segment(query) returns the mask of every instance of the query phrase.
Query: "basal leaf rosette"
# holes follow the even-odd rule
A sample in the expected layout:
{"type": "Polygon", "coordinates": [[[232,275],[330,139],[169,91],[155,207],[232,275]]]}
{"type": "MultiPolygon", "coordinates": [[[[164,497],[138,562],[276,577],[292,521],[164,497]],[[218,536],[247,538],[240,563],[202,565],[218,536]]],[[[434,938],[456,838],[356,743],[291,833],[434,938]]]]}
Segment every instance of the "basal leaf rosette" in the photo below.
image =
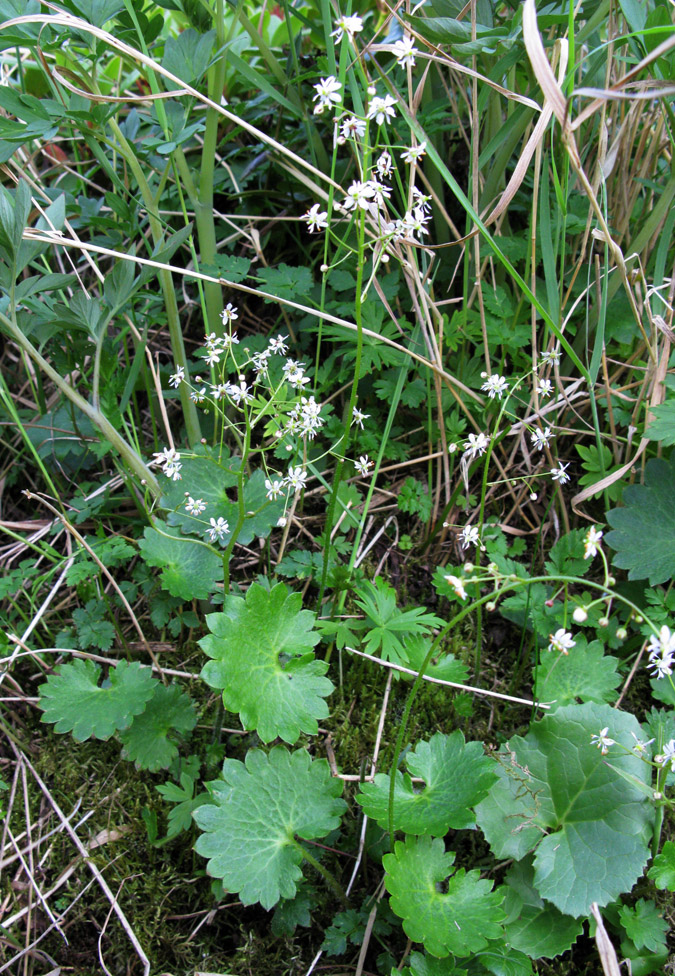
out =
{"type": "Polygon", "coordinates": [[[300,840],[311,840],[323,837],[338,826],[346,805],[341,798],[342,785],[339,779],[333,778],[326,760],[312,760],[306,750],[288,751],[284,746],[277,746],[267,755],[261,750],[250,750],[244,763],[237,760],[225,760],[221,781],[209,785],[215,802],[195,809],[193,816],[202,833],[194,849],[209,860],[207,869],[210,875],[221,879],[226,890],[238,893],[244,906],[259,902],[266,909],[270,909],[282,898],[293,899],[302,876],[300,866],[303,856],[300,840]]]}
{"type": "Polygon", "coordinates": [[[631,751],[643,733],[635,717],[600,703],[563,706],[534,725],[526,737],[514,737],[507,744],[507,753],[499,773],[499,779],[476,809],[478,822],[496,856],[521,859],[529,852],[534,851],[534,886],[539,895],[570,916],[588,916],[592,902],[604,906],[634,886],[649,857],[648,843],[654,810],[648,800],[652,769],[631,751]],[[613,745],[606,757],[591,742],[591,736],[608,727],[610,737],[627,749],[627,753],[613,745]]]}
{"type": "MultiPolygon", "coordinates": [[[[417,835],[444,836],[449,830],[475,827],[475,816],[472,807],[485,797],[497,777],[496,763],[484,754],[482,742],[466,743],[460,730],[448,735],[437,733],[427,742],[421,742],[406,757],[407,775],[397,771],[394,795],[394,829],[417,835]],[[426,785],[423,791],[413,785],[412,776],[421,778],[426,785]]],[[[389,809],[390,775],[378,774],[372,783],[363,784],[357,800],[368,816],[374,819],[384,828],[388,828],[389,809]]]]}
{"type": "Polygon", "coordinates": [[[493,882],[480,879],[480,871],[452,870],[456,853],[445,851],[443,841],[437,838],[407,836],[403,842],[396,842],[393,853],[384,856],[385,885],[390,895],[390,907],[403,921],[403,929],[412,941],[422,943],[429,954],[438,957],[453,955],[461,956],[479,952],[487,946],[489,941],[502,937],[504,913],[501,908],[504,893],[492,890],[493,882]]]}
{"type": "Polygon", "coordinates": [[[42,722],[55,724],[55,732],[60,733],[72,732],[74,738],[81,742],[93,737],[102,740],[108,739],[116,731],[127,728],[134,717],[143,712],[156,687],[156,683],[148,669],[142,669],[140,664],[120,661],[115,668],[110,669],[108,679],[99,687],[101,668],[90,660],[76,659],[73,663],[60,666],[58,672],[49,676],[45,684],[39,686],[40,706],[43,711],[42,722]]]}
{"type": "Polygon", "coordinates": [[[202,669],[202,677],[211,687],[223,690],[223,703],[228,710],[239,713],[243,728],[257,732],[264,743],[279,737],[292,745],[302,733],[316,734],[319,720],[327,717],[330,711],[324,699],[333,691],[333,683],[324,676],[329,665],[315,659],[312,649],[320,637],[313,627],[315,614],[302,608],[301,596],[290,591],[280,582],[269,591],[260,584],[252,584],[244,598],[232,596],[225,598],[224,612],[208,615],[207,621],[211,634],[200,640],[200,645],[212,660],[202,669]]]}

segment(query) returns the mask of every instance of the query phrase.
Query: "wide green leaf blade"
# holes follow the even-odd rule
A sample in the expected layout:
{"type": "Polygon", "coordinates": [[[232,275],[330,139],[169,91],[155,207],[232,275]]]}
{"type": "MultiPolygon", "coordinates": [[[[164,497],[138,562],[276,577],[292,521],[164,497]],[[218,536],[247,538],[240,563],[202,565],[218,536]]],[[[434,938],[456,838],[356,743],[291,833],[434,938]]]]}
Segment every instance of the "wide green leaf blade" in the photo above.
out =
{"type": "Polygon", "coordinates": [[[390,894],[390,904],[393,911],[402,918],[404,931],[414,942],[422,942],[427,952],[434,956],[467,955],[484,949],[490,939],[498,939],[502,933],[501,923],[504,917],[501,907],[504,893],[492,891],[493,882],[480,879],[480,872],[459,870],[451,873],[455,857],[454,852],[446,852],[442,840],[426,836],[418,838],[407,836],[404,842],[396,842],[394,852],[384,856],[385,885],[390,894]],[[441,884],[448,886],[446,891],[438,891],[441,884]]]}
{"type": "Polygon", "coordinates": [[[320,635],[313,629],[314,613],[302,609],[302,596],[290,592],[281,582],[269,591],[259,584],[250,586],[245,598],[230,596],[226,598],[223,613],[209,615],[206,621],[212,633],[201,640],[200,645],[212,660],[203,667],[202,676],[211,687],[223,690],[223,701],[226,709],[238,713],[245,729],[255,729],[262,740],[267,743],[278,736],[293,745],[302,732],[316,734],[319,719],[326,718],[330,712],[324,699],[333,691],[332,682],[324,676],[328,667],[326,663],[315,659],[312,650],[320,635]]]}
{"type": "Polygon", "coordinates": [[[162,571],[160,575],[163,586],[171,595],[188,601],[194,599],[205,599],[216,587],[217,582],[223,579],[223,568],[222,561],[217,554],[200,542],[181,536],[178,530],[169,526],[157,519],[154,524],[157,527],[146,527],[143,539],[138,543],[142,558],[150,566],[159,567],[162,571]]]}
{"type": "MultiPolygon", "coordinates": [[[[397,770],[394,797],[394,828],[410,834],[444,836],[449,830],[475,827],[475,816],[472,807],[485,797],[497,777],[495,761],[484,755],[482,743],[476,742],[465,743],[462,731],[456,731],[452,735],[436,734],[427,742],[421,742],[405,757],[409,775],[404,776],[397,770]],[[427,787],[420,791],[419,786],[413,783],[411,777],[420,777],[427,787]]],[[[388,828],[389,808],[390,775],[378,774],[372,783],[363,784],[357,800],[368,816],[374,819],[384,828],[388,828]]]]}
{"type": "Polygon", "coordinates": [[[115,668],[111,668],[106,682],[98,686],[102,668],[87,659],[77,659],[71,664],[60,665],[58,674],[50,675],[45,684],[40,686],[40,706],[44,712],[41,722],[55,723],[55,732],[60,733],[71,732],[77,741],[83,741],[93,737],[102,740],[108,739],[115,731],[126,728],[135,716],[141,713],[154,692],[156,683],[148,669],[142,669],[140,664],[120,661],[115,668]]]}
{"type": "Polygon", "coordinates": [[[124,746],[123,757],[135,762],[138,768],[154,771],[168,767],[178,754],[177,746],[168,736],[169,732],[187,733],[193,729],[196,724],[197,718],[189,697],[177,685],[165,686],[156,682],[154,693],[143,712],[135,717],[130,726],[120,734],[120,740],[124,746]]]}
{"type": "Polygon", "coordinates": [[[583,922],[562,913],[553,905],[544,901],[534,888],[534,875],[531,859],[527,858],[512,866],[505,878],[506,888],[505,908],[509,916],[505,924],[506,935],[508,943],[533,959],[552,958],[568,950],[583,931],[583,922]]]}
{"type": "Polygon", "coordinates": [[[596,640],[588,644],[582,635],[577,635],[575,646],[565,655],[543,652],[540,665],[535,669],[537,695],[541,701],[555,703],[556,707],[579,701],[612,702],[616,697],[616,689],[622,679],[617,670],[618,660],[610,655],[605,655],[602,643],[596,640]]]}
{"type": "Polygon", "coordinates": [[[307,840],[322,837],[337,827],[346,805],[340,796],[342,789],[341,780],[332,778],[326,760],[312,760],[305,749],[290,753],[285,747],[277,746],[267,755],[260,750],[249,750],[244,764],[236,760],[224,760],[221,784],[213,790],[214,804],[204,805],[195,810],[193,816],[203,833],[194,849],[209,860],[208,873],[222,880],[225,889],[238,893],[244,906],[259,902],[269,910],[282,898],[294,898],[302,873],[300,867],[302,853],[296,838],[307,840]]]}

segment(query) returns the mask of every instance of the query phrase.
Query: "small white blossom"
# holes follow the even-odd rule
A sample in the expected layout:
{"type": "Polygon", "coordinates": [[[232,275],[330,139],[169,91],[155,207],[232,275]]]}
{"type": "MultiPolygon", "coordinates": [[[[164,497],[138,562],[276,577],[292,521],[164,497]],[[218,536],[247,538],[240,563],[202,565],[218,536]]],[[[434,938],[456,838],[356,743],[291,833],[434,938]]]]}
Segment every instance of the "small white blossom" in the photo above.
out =
{"type": "Polygon", "coordinates": [[[596,746],[601,750],[601,754],[603,755],[607,754],[609,747],[615,744],[615,740],[614,740],[608,736],[609,727],[606,727],[601,730],[599,734],[591,734],[591,744],[596,746]]]}
{"type": "Polygon", "coordinates": [[[220,359],[221,351],[217,349],[213,349],[208,352],[205,361],[209,366],[213,366],[220,363],[220,359]]]}
{"type": "Polygon", "coordinates": [[[545,398],[551,395],[553,391],[553,386],[551,380],[542,378],[538,381],[536,389],[539,396],[545,398]]]}
{"type": "Polygon", "coordinates": [[[215,332],[211,332],[213,333],[205,335],[204,344],[208,352],[220,350],[223,348],[223,339],[217,336],[215,332]]]}
{"type": "Polygon", "coordinates": [[[216,520],[213,516],[210,520],[210,527],[207,531],[211,542],[222,541],[223,537],[229,533],[229,523],[222,517],[220,517],[216,520]]]}
{"type": "Polygon", "coordinates": [[[175,373],[169,377],[169,384],[176,389],[185,378],[185,370],[183,366],[178,366],[175,373]]]}
{"type": "Polygon", "coordinates": [[[366,122],[353,116],[345,118],[341,123],[341,134],[344,139],[352,138],[356,139],[360,139],[364,137],[366,129],[366,122]]]}
{"type": "Polygon", "coordinates": [[[549,635],[549,640],[548,651],[557,651],[564,655],[568,655],[570,649],[575,646],[576,642],[572,638],[572,634],[564,630],[564,628],[560,628],[553,634],[549,635]]]}
{"type": "Polygon", "coordinates": [[[558,481],[561,485],[565,484],[571,480],[571,479],[566,470],[569,466],[569,463],[565,464],[558,462],[559,466],[558,468],[550,469],[550,473],[554,481],[558,481]]]}
{"type": "Polygon", "coordinates": [[[298,466],[299,467],[290,467],[287,476],[284,480],[285,484],[294,489],[296,493],[302,490],[305,485],[307,477],[307,473],[302,467],[298,466]]]}
{"type": "Polygon", "coordinates": [[[323,113],[324,109],[332,110],[336,105],[340,104],[342,97],[340,93],[342,86],[335,76],[330,76],[323,78],[314,87],[316,94],[312,100],[317,102],[314,108],[314,114],[318,115],[323,113]]]}
{"type": "Polygon", "coordinates": [[[294,389],[301,389],[310,382],[310,378],[305,375],[304,368],[304,364],[288,359],[284,365],[283,370],[285,378],[294,389]]]}
{"type": "Polygon", "coordinates": [[[406,163],[411,164],[415,163],[420,159],[426,155],[427,142],[423,141],[419,145],[411,147],[401,154],[401,159],[406,163]]]}
{"type": "Polygon", "coordinates": [[[320,204],[316,203],[307,211],[303,218],[307,223],[310,232],[319,231],[326,229],[328,225],[327,219],[328,215],[327,211],[321,211],[320,204]]]}
{"type": "Polygon", "coordinates": [[[654,677],[658,679],[671,675],[675,664],[675,632],[671,633],[670,628],[665,625],[660,628],[659,635],[651,635],[650,642],[647,648],[649,655],[649,661],[648,668],[654,669],[654,677]]]}
{"type": "Polygon", "coordinates": [[[663,748],[663,753],[656,756],[654,758],[657,763],[662,766],[667,766],[670,762],[671,771],[675,772],[675,739],[671,739],[663,748]]]}
{"type": "Polygon", "coordinates": [[[409,66],[414,67],[416,63],[415,56],[420,54],[419,50],[415,48],[412,38],[407,36],[395,42],[392,48],[392,52],[396,58],[398,66],[403,67],[409,66]]]}
{"type": "Polygon", "coordinates": [[[190,400],[195,403],[201,403],[205,400],[207,393],[206,387],[201,387],[200,389],[196,389],[191,391],[190,396],[190,400]]]}
{"type": "Polygon", "coordinates": [[[482,431],[477,435],[470,433],[464,448],[464,454],[469,456],[469,459],[472,460],[483,455],[487,450],[489,443],[488,437],[482,431]]]}
{"type": "Polygon", "coordinates": [[[542,352],[539,358],[539,365],[558,365],[560,362],[560,354],[559,350],[555,349],[554,350],[542,352]]]}
{"type": "Polygon", "coordinates": [[[389,152],[385,150],[381,154],[376,161],[375,168],[381,180],[391,175],[393,168],[392,158],[389,152]]]}
{"type": "Polygon", "coordinates": [[[287,336],[278,335],[276,338],[270,338],[268,347],[271,353],[285,355],[287,352],[287,336]]]}
{"type": "Polygon", "coordinates": [[[363,29],[363,22],[361,17],[357,15],[342,15],[335,21],[336,29],[329,35],[336,38],[336,43],[340,42],[345,34],[352,40],[355,34],[360,33],[363,29]]]}
{"type": "Polygon", "coordinates": [[[450,585],[457,596],[461,599],[465,599],[467,595],[462,578],[449,574],[444,576],[445,581],[450,585]]]}
{"type": "Polygon", "coordinates": [[[481,388],[483,392],[487,392],[490,399],[497,397],[500,401],[502,396],[508,389],[508,383],[505,377],[496,373],[487,377],[481,388]]]}
{"type": "Polygon", "coordinates": [[[584,541],[585,552],[584,553],[584,559],[592,559],[597,553],[603,534],[601,530],[591,527],[586,534],[584,541]]]}
{"type": "Polygon", "coordinates": [[[364,477],[368,475],[369,469],[373,466],[373,462],[369,460],[368,455],[361,455],[358,460],[354,462],[357,472],[364,477]]]}
{"type": "Polygon", "coordinates": [[[253,401],[255,397],[250,387],[246,383],[241,377],[238,385],[230,384],[229,396],[236,405],[243,403],[249,403],[253,401]]]}
{"type": "Polygon", "coordinates": [[[201,498],[195,499],[191,496],[188,496],[185,506],[185,511],[194,516],[199,516],[206,510],[206,504],[201,498]]]}
{"type": "Polygon", "coordinates": [[[274,500],[284,492],[284,485],[283,481],[266,479],[265,482],[266,495],[269,500],[274,500]]]}
{"type": "Polygon", "coordinates": [[[461,548],[465,550],[472,546],[478,545],[479,541],[479,531],[477,526],[466,525],[460,532],[460,540],[461,548]]]}
{"type": "Polygon", "coordinates": [[[232,345],[239,344],[239,339],[236,332],[229,334],[222,337],[221,342],[224,349],[227,350],[231,349],[232,345]]]}
{"type": "Polygon", "coordinates": [[[378,125],[382,125],[385,121],[396,117],[395,107],[396,101],[390,94],[386,94],[384,97],[374,96],[369,104],[367,112],[367,118],[371,120],[374,119],[378,125]]]}
{"type": "Polygon", "coordinates": [[[216,401],[224,398],[230,395],[231,389],[231,384],[227,382],[219,384],[211,385],[211,396],[216,401]]]}
{"type": "Polygon", "coordinates": [[[221,318],[224,325],[226,325],[230,323],[238,318],[238,311],[237,307],[233,306],[232,303],[228,303],[221,313],[221,318]]]}
{"type": "Polygon", "coordinates": [[[548,426],[543,429],[545,430],[537,429],[531,433],[531,442],[536,450],[542,451],[545,446],[548,446],[549,442],[553,435],[551,430],[548,426]]]}
{"type": "Polygon", "coordinates": [[[631,731],[631,734],[635,740],[635,744],[632,748],[632,750],[635,754],[640,755],[645,754],[648,746],[652,744],[655,740],[654,738],[644,741],[638,738],[635,733],[631,731]]]}
{"type": "Polygon", "coordinates": [[[377,212],[377,208],[374,202],[376,187],[372,181],[353,181],[346,192],[345,200],[343,202],[343,206],[346,211],[350,211],[360,209],[366,210],[375,216],[377,212]]]}
{"type": "Polygon", "coordinates": [[[362,430],[364,429],[364,420],[369,418],[370,415],[365,414],[358,410],[355,405],[353,408],[353,414],[352,414],[354,423],[362,430]]]}
{"type": "Polygon", "coordinates": [[[412,187],[412,193],[416,208],[421,209],[426,214],[431,214],[431,203],[432,199],[431,195],[424,194],[416,187],[412,187]]]}

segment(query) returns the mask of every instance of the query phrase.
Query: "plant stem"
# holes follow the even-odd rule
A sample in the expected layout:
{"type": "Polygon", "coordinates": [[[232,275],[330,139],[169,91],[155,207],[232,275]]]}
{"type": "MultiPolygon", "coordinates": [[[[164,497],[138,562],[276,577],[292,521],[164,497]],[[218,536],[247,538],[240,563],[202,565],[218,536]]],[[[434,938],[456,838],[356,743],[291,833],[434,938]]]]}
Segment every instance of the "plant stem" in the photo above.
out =
{"type": "Polygon", "coordinates": [[[304,846],[294,838],[293,841],[294,846],[298,849],[302,856],[325,880],[333,892],[345,906],[350,907],[350,902],[342,887],[332,873],[310,854],[304,846]]]}

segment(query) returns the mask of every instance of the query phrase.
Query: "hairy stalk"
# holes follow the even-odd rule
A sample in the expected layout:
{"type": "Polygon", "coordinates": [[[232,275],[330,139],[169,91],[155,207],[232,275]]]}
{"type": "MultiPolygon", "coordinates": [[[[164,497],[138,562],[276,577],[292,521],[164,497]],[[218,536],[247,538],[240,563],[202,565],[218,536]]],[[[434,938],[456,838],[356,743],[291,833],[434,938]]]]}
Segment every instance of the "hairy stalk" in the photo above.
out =
{"type": "Polygon", "coordinates": [[[301,854],[304,860],[309,864],[321,875],[333,892],[346,907],[350,907],[350,902],[342,887],[332,873],[312,855],[307,850],[301,843],[294,839],[293,843],[296,848],[301,854]]]}

